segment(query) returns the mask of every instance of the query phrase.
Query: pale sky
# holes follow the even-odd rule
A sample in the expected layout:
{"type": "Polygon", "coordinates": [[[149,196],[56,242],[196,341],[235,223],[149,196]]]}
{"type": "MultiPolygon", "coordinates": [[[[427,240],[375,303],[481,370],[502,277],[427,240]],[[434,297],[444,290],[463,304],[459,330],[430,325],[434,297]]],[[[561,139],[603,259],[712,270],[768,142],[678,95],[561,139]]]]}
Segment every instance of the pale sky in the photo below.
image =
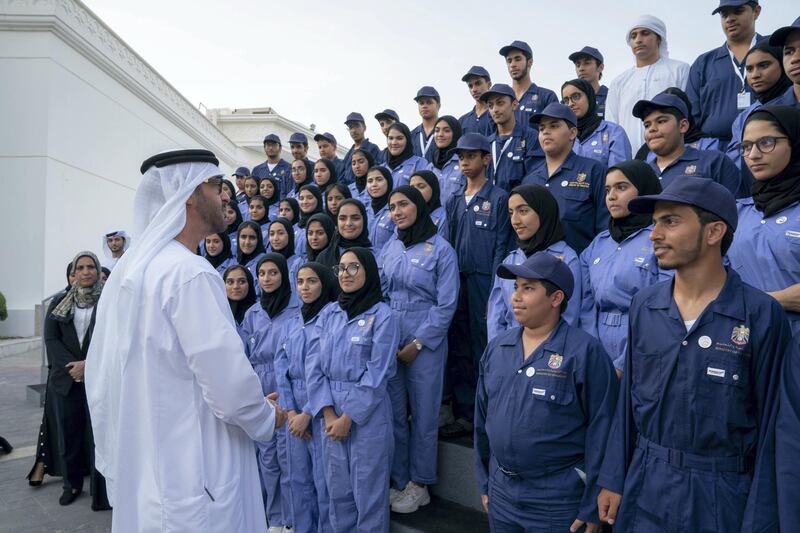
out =
{"type": "MultiPolygon", "coordinates": [[[[568,55],[587,44],[599,48],[605,57],[604,83],[634,63],[625,39],[631,20],[642,14],[653,14],[666,22],[670,57],[691,63],[698,55],[724,43],[719,17],[710,15],[719,2],[691,0],[556,1],[518,0],[479,2],[474,0],[337,2],[307,1],[303,2],[187,0],[84,0],[88,7],[193,104],[228,108],[271,107],[289,119],[333,133],[345,148],[352,143],[342,122],[350,111],[360,111],[367,120],[367,135],[381,146],[385,144],[373,114],[389,106],[412,128],[420,121],[413,98],[421,85],[434,85],[442,97],[441,114],[462,115],[474,105],[461,76],[473,65],[485,66],[495,82],[510,83],[499,49],[517,38],[528,42],[533,50],[533,81],[558,93],[563,82],[576,77],[568,55]]],[[[800,12],[790,0],[765,0],[756,31],[764,35],[791,23],[800,12]]]]}

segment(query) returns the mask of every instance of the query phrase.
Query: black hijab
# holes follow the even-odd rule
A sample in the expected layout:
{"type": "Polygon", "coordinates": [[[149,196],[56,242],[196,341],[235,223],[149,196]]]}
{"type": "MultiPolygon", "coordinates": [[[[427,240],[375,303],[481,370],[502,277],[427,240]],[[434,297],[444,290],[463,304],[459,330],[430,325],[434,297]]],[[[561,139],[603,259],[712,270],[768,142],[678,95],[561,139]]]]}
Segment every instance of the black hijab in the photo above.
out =
{"type": "Polygon", "coordinates": [[[777,122],[781,131],[788,137],[791,148],[790,160],[786,167],[775,176],[767,180],[754,182],[751,189],[752,195],[756,208],[768,217],[776,213],[800,200],[800,110],[792,106],[764,106],[752,113],[745,122],[745,127],[751,120],[767,120],[771,122],[777,122]]]}
{"type": "Polygon", "coordinates": [[[760,93],[753,91],[760,103],[765,105],[774,99],[784,94],[793,83],[787,76],[783,67],[783,49],[779,46],[769,46],[769,38],[764,38],[749,50],[745,58],[745,64],[749,55],[755,51],[759,51],[770,55],[777,60],[781,73],[779,80],[771,87],[765,91],[760,93]]]}
{"type": "Polygon", "coordinates": [[[375,166],[368,169],[368,173],[375,171],[379,171],[387,182],[387,188],[385,193],[378,197],[372,197],[370,194],[371,202],[371,207],[373,214],[377,214],[388,202],[389,196],[393,188],[393,182],[392,173],[386,167],[380,166],[375,166]]]}
{"type": "MultiPolygon", "coordinates": [[[[271,197],[267,198],[261,195],[264,199],[265,205],[268,209],[272,205],[280,201],[281,186],[277,178],[270,176],[264,177],[261,182],[268,181],[272,184],[273,188],[273,193],[271,197]]],[[[260,193],[260,182],[259,184],[259,195],[260,193]]]]}
{"type": "MultiPolygon", "coordinates": [[[[317,204],[313,211],[309,213],[304,213],[300,209],[300,218],[298,224],[299,228],[305,228],[309,218],[315,214],[323,212],[323,200],[321,191],[316,184],[310,184],[302,186],[297,194],[304,191],[308,191],[312,193],[316,200],[317,204]]],[[[299,208],[299,201],[298,206],[299,208]]]]}
{"type": "Polygon", "coordinates": [[[291,223],[286,218],[279,217],[269,225],[270,229],[273,225],[278,224],[283,226],[288,236],[287,246],[280,250],[271,249],[272,253],[277,253],[283,256],[287,260],[295,254],[295,240],[294,231],[291,223]]]}
{"type": "Polygon", "coordinates": [[[235,200],[236,198],[236,189],[232,182],[231,181],[227,179],[223,179],[222,182],[227,185],[227,186],[232,192],[232,196],[228,199],[231,200],[235,200]]]}
{"type": "Polygon", "coordinates": [[[409,128],[404,124],[400,122],[396,122],[390,126],[388,131],[396,130],[403,134],[406,139],[406,145],[402,152],[396,156],[392,155],[390,151],[387,150],[387,164],[391,170],[397,169],[400,165],[413,156],[413,145],[409,128]]]}
{"type": "Polygon", "coordinates": [[[324,213],[328,215],[333,221],[336,217],[328,207],[328,202],[327,198],[330,192],[335,189],[341,193],[345,200],[353,197],[348,186],[341,183],[335,183],[330,185],[325,189],[324,194],[324,213]]]}
{"type": "Polygon", "coordinates": [[[277,266],[281,275],[281,284],[273,293],[267,293],[262,287],[260,299],[261,307],[266,311],[270,318],[273,318],[287,307],[291,298],[291,286],[289,276],[288,265],[286,259],[278,253],[269,253],[257,262],[256,273],[264,263],[271,262],[277,266]]]}
{"type": "Polygon", "coordinates": [[[432,191],[431,199],[427,203],[429,214],[434,212],[437,209],[441,207],[440,192],[440,186],[438,178],[434,172],[424,170],[415,172],[409,179],[409,181],[415,176],[419,176],[425,181],[432,191]]]}
{"type": "Polygon", "coordinates": [[[587,97],[589,105],[587,111],[583,117],[578,119],[577,127],[578,131],[578,138],[581,143],[588,138],[600,125],[603,119],[597,113],[596,93],[590,83],[581,79],[573,79],[563,84],[561,88],[562,94],[565,86],[572,86],[583,93],[587,97]]]}
{"type": "Polygon", "coordinates": [[[223,249],[218,255],[214,256],[209,255],[207,247],[206,250],[206,258],[215,269],[226,260],[233,257],[231,249],[231,243],[230,238],[227,233],[222,232],[216,234],[221,240],[223,244],[223,249]]]}
{"type": "Polygon", "coordinates": [[[300,189],[304,186],[314,183],[313,178],[313,170],[314,172],[313,164],[307,159],[302,159],[301,162],[305,165],[306,173],[306,177],[304,181],[300,183],[298,183],[292,178],[295,194],[298,194],[300,189]]]}
{"type": "Polygon", "coordinates": [[[338,182],[339,180],[337,172],[335,166],[333,162],[329,160],[324,158],[320,158],[317,163],[322,162],[329,172],[330,176],[327,182],[323,184],[317,184],[315,179],[314,182],[320,190],[325,190],[329,186],[338,182]]]}
{"type": "Polygon", "coordinates": [[[357,257],[357,259],[365,273],[365,282],[363,286],[352,293],[340,292],[338,298],[338,302],[340,306],[347,314],[349,320],[369,310],[375,305],[383,300],[380,277],[376,261],[371,251],[365,248],[355,246],[346,251],[351,252],[357,257]]]}
{"type": "MultiPolygon", "coordinates": [[[[239,204],[234,200],[230,200],[226,205],[234,210],[236,214],[236,218],[234,222],[228,225],[226,231],[228,234],[236,232],[243,221],[243,217],[239,208],[239,204]]],[[[238,241],[237,244],[238,247],[238,241]]]]}
{"type": "Polygon", "coordinates": [[[552,245],[566,238],[560,220],[560,214],[557,202],[547,188],[539,185],[521,185],[516,187],[511,191],[511,195],[519,194],[527,205],[536,212],[539,218],[540,226],[536,233],[530,239],[524,240],[517,239],[518,246],[524,253],[528,257],[539,251],[543,251],[552,245]]]}
{"type": "Polygon", "coordinates": [[[439,118],[436,123],[437,124],[442,121],[445,121],[451,129],[453,134],[451,142],[446,147],[440,148],[438,146],[434,146],[432,157],[433,164],[436,168],[441,170],[453,155],[452,150],[456,147],[458,140],[462,134],[461,126],[458,120],[454,116],[446,115],[439,118]]]}
{"type": "Polygon", "coordinates": [[[244,272],[248,285],[248,290],[244,298],[239,301],[228,299],[228,302],[237,325],[241,325],[246,311],[256,302],[257,298],[253,279],[252,275],[248,269],[240,265],[232,265],[225,270],[223,274],[223,280],[227,280],[230,273],[234,270],[239,269],[244,272]]]}
{"type": "Polygon", "coordinates": [[[414,245],[425,241],[437,233],[437,228],[431,219],[429,209],[420,191],[409,185],[403,185],[393,190],[391,195],[400,194],[405,196],[416,206],[417,212],[415,222],[405,230],[397,228],[398,239],[408,248],[414,245]]]}
{"type": "Polygon", "coordinates": [[[265,250],[261,228],[257,223],[250,221],[244,221],[239,227],[237,231],[237,263],[244,266],[250,261],[261,253],[265,253],[265,250]],[[257,243],[253,252],[249,254],[242,253],[242,248],[239,242],[239,236],[242,230],[247,227],[248,227],[254,230],[256,234],[257,243]]]}
{"type": "Polygon", "coordinates": [[[264,214],[262,218],[257,220],[253,218],[250,219],[261,226],[265,225],[269,223],[269,211],[267,201],[263,196],[259,195],[255,195],[248,200],[248,206],[254,201],[260,201],[264,207],[264,214]]]}
{"type": "Polygon", "coordinates": [[[327,244],[322,250],[316,251],[311,248],[310,243],[306,247],[308,261],[316,261],[317,257],[330,247],[336,233],[336,225],[331,217],[323,213],[318,213],[309,218],[308,223],[306,226],[306,239],[308,244],[308,232],[310,224],[314,222],[319,222],[327,237],[327,244]]]}
{"type": "Polygon", "coordinates": [[[356,199],[352,198],[343,201],[340,205],[340,213],[343,206],[354,204],[360,211],[363,221],[363,225],[362,232],[354,239],[346,239],[337,231],[329,245],[321,252],[317,254],[317,261],[327,266],[331,267],[338,263],[340,256],[339,248],[346,250],[355,247],[371,248],[372,244],[368,235],[368,222],[367,213],[363,203],[356,199]]]}
{"type": "MultiPolygon", "coordinates": [[[[353,157],[357,153],[359,153],[366,159],[368,164],[367,169],[372,168],[376,164],[375,160],[372,155],[368,152],[362,149],[358,149],[353,151],[353,157]]],[[[356,188],[359,193],[363,192],[366,187],[366,182],[368,170],[363,176],[358,176],[353,172],[355,179],[356,188]]],[[[351,158],[352,161],[352,155],[351,158]]]]}
{"type": "MultiPolygon", "coordinates": [[[[644,161],[634,160],[628,160],[611,167],[608,172],[619,169],[637,190],[637,196],[654,195],[661,193],[662,189],[660,181],[651,166],[644,161]]],[[[612,238],[615,242],[620,243],[636,232],[652,224],[652,214],[637,214],[631,213],[625,217],[618,219],[609,216],[609,231],[612,238]]]]}
{"type": "Polygon", "coordinates": [[[301,310],[305,324],[315,317],[316,317],[325,305],[336,300],[339,292],[338,282],[333,274],[331,269],[317,262],[310,261],[302,265],[301,269],[308,268],[314,271],[320,280],[321,286],[321,291],[319,297],[314,301],[310,303],[303,303],[301,310]]]}
{"type": "Polygon", "coordinates": [[[290,197],[286,197],[280,201],[288,203],[293,213],[293,218],[290,222],[293,224],[298,224],[300,217],[300,210],[298,201],[294,198],[290,197]]]}

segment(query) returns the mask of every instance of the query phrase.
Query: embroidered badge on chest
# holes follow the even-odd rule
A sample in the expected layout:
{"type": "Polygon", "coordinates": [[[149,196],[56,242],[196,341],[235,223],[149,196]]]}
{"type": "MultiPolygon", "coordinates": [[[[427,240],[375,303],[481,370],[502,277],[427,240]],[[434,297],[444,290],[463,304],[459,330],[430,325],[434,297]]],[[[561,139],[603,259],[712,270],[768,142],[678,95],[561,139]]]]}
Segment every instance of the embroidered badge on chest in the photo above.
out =
{"type": "Polygon", "coordinates": [[[684,173],[687,175],[691,175],[695,174],[697,168],[696,165],[687,165],[687,166],[684,173]]]}
{"type": "Polygon", "coordinates": [[[749,336],[750,330],[742,324],[742,325],[733,328],[731,335],[731,340],[735,345],[741,346],[746,345],[749,341],[749,336]]]}
{"type": "Polygon", "coordinates": [[[548,363],[548,367],[552,369],[556,369],[560,368],[563,360],[563,356],[559,354],[551,354],[548,363]]]}

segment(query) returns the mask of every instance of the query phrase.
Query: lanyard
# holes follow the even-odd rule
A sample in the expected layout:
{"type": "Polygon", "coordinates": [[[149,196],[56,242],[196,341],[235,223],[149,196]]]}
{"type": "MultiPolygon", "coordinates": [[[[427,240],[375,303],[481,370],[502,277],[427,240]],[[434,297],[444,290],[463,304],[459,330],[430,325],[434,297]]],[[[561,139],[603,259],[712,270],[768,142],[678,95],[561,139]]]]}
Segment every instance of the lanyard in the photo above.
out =
{"type": "MultiPolygon", "coordinates": [[[[746,83],[745,76],[743,72],[737,64],[733,51],[728,47],[729,56],[735,72],[736,76],[741,80],[742,86],[741,93],[746,92],[746,83]]],[[[756,36],[754,35],[750,48],[751,49],[757,42],[756,36]]],[[[743,69],[746,65],[742,65],[743,69]]]]}
{"type": "Polygon", "coordinates": [[[419,133],[419,141],[422,153],[422,157],[424,157],[428,150],[433,139],[433,134],[429,135],[427,142],[425,142],[424,131],[423,127],[419,133]]]}
{"type": "MultiPolygon", "coordinates": [[[[492,144],[492,149],[493,167],[496,174],[497,168],[500,160],[496,150],[497,145],[497,141],[493,139],[492,144]]],[[[500,152],[500,154],[504,153],[507,148],[514,137],[509,137],[505,142],[500,152]]]]}

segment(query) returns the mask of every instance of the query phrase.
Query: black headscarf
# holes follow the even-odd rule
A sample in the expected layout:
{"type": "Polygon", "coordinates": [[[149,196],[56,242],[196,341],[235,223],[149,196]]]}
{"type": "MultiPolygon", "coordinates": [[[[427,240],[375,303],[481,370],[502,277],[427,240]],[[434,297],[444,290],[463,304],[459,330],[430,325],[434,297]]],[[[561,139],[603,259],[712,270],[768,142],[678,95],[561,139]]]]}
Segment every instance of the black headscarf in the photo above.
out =
{"type": "Polygon", "coordinates": [[[387,150],[387,163],[390,169],[397,169],[400,165],[413,156],[413,145],[410,131],[407,125],[400,122],[396,122],[390,126],[388,131],[396,130],[403,134],[406,139],[406,145],[402,152],[396,156],[391,154],[391,152],[387,150]]]}
{"type": "Polygon", "coordinates": [[[328,215],[332,220],[336,218],[336,215],[333,214],[328,205],[328,201],[327,199],[330,192],[335,189],[341,193],[345,200],[353,197],[348,186],[341,183],[335,183],[330,185],[325,189],[324,194],[325,206],[324,213],[328,215]]]}
{"type": "Polygon", "coordinates": [[[289,276],[288,265],[286,259],[278,253],[269,253],[257,262],[256,273],[264,263],[270,262],[275,264],[278,268],[281,275],[281,284],[273,293],[267,293],[262,287],[260,299],[261,307],[266,311],[270,318],[273,318],[288,306],[291,298],[291,286],[289,276]]]}
{"type": "Polygon", "coordinates": [[[337,183],[339,180],[336,168],[333,162],[329,160],[324,158],[320,158],[317,163],[322,162],[329,172],[330,176],[328,182],[321,184],[316,183],[316,179],[314,182],[321,190],[325,190],[329,185],[337,183]]]}
{"type": "Polygon", "coordinates": [[[301,162],[305,165],[306,173],[306,179],[302,183],[298,183],[293,179],[294,190],[296,194],[300,192],[299,191],[303,186],[314,183],[313,178],[313,164],[307,159],[302,159],[301,162]]]}
{"type": "Polygon", "coordinates": [[[431,171],[426,171],[424,170],[415,172],[409,179],[409,180],[416,176],[418,176],[422,178],[432,190],[432,194],[430,199],[427,204],[430,213],[441,207],[440,192],[440,186],[439,181],[435,173],[431,171]]]}
{"type": "Polygon", "coordinates": [[[317,204],[313,211],[304,214],[300,209],[300,218],[297,224],[301,228],[305,228],[309,218],[315,214],[323,212],[323,200],[321,191],[316,184],[309,184],[301,187],[299,192],[308,191],[312,193],[316,200],[317,204]]]}
{"type": "Polygon", "coordinates": [[[453,134],[451,142],[446,147],[440,148],[438,146],[434,146],[432,157],[433,164],[436,168],[441,170],[453,155],[452,152],[462,134],[461,126],[458,120],[454,116],[446,115],[439,118],[436,123],[437,124],[442,121],[445,121],[451,129],[453,134]]]}
{"type": "Polygon", "coordinates": [[[231,243],[230,239],[227,233],[222,232],[216,234],[221,240],[223,244],[223,249],[218,255],[214,256],[209,255],[208,249],[206,247],[206,258],[215,269],[227,259],[232,258],[231,243]]]}
{"type": "Polygon", "coordinates": [[[272,252],[280,254],[287,260],[295,254],[295,240],[294,231],[291,223],[286,218],[279,217],[269,225],[270,229],[274,224],[279,224],[283,226],[288,236],[287,246],[280,250],[272,248],[272,252]]]}
{"type": "Polygon", "coordinates": [[[319,222],[327,237],[327,244],[322,250],[316,251],[311,248],[309,243],[306,247],[307,257],[309,261],[316,261],[318,255],[325,251],[331,244],[336,234],[336,225],[331,217],[323,213],[318,213],[309,218],[308,223],[306,226],[306,238],[308,244],[308,235],[309,226],[314,222],[319,222]]]}
{"type": "Polygon", "coordinates": [[[534,210],[539,217],[540,227],[530,239],[524,240],[517,239],[518,247],[529,257],[536,252],[545,250],[550,246],[566,238],[560,220],[560,214],[557,202],[547,188],[539,185],[521,185],[516,187],[511,191],[511,195],[518,194],[530,208],[534,210]]]}
{"type": "Polygon", "coordinates": [[[354,239],[346,239],[337,231],[327,248],[317,255],[317,261],[327,266],[331,267],[338,263],[340,256],[339,248],[346,250],[355,247],[371,248],[372,244],[368,235],[368,223],[367,213],[363,203],[356,199],[352,198],[343,201],[340,205],[340,214],[342,208],[347,205],[355,205],[360,211],[363,221],[363,225],[362,232],[354,239]]]}
{"type": "Polygon", "coordinates": [[[232,196],[228,200],[233,200],[232,201],[236,199],[236,189],[234,185],[231,181],[227,179],[223,179],[222,182],[227,185],[227,186],[230,190],[232,192],[232,196]]]}
{"type": "Polygon", "coordinates": [[[241,265],[246,265],[251,260],[260,254],[266,252],[264,245],[262,232],[260,227],[257,223],[250,221],[244,221],[239,227],[237,231],[237,262],[241,265]],[[254,230],[256,234],[257,243],[253,252],[248,254],[242,253],[242,248],[239,242],[239,236],[242,230],[247,227],[248,227],[254,230]]]}
{"type": "MultiPolygon", "coordinates": [[[[651,166],[643,161],[635,160],[628,160],[611,167],[608,171],[619,170],[637,190],[637,196],[654,195],[661,193],[662,189],[660,181],[651,166]]],[[[612,238],[615,242],[620,243],[639,230],[648,227],[652,222],[652,214],[637,214],[631,213],[625,217],[617,219],[609,216],[609,231],[612,238]]]]}
{"type": "Polygon", "coordinates": [[[308,268],[314,271],[320,280],[321,286],[321,291],[319,297],[314,301],[310,303],[303,303],[301,310],[305,324],[315,317],[316,317],[325,305],[336,300],[339,292],[338,282],[333,274],[331,269],[317,262],[310,261],[302,265],[301,269],[308,268]]]}
{"type": "Polygon", "coordinates": [[[588,98],[588,109],[584,116],[578,119],[577,130],[578,128],[578,138],[581,143],[588,138],[600,125],[603,119],[597,113],[596,93],[590,83],[581,79],[573,79],[563,84],[561,88],[562,94],[565,86],[572,86],[583,93],[588,98]]]}
{"type": "MultiPolygon", "coordinates": [[[[372,168],[376,164],[375,160],[372,155],[368,152],[364,150],[360,149],[356,149],[351,156],[355,156],[358,152],[366,159],[368,164],[367,169],[372,168]]],[[[368,170],[364,175],[358,176],[353,172],[355,179],[356,187],[359,193],[364,191],[366,187],[366,182],[368,170]]]]}
{"type": "MultiPolygon", "coordinates": [[[[269,199],[261,195],[264,199],[265,205],[268,209],[272,205],[280,201],[281,186],[277,178],[270,176],[264,177],[261,182],[268,181],[272,184],[273,188],[273,194],[269,199]]],[[[260,182],[259,184],[259,195],[260,193],[260,182]]]]}
{"type": "Polygon", "coordinates": [[[225,270],[223,274],[223,280],[227,280],[230,273],[235,270],[239,269],[244,272],[248,285],[248,290],[244,298],[239,301],[235,301],[228,298],[228,302],[235,320],[237,324],[241,324],[244,318],[245,313],[257,300],[253,277],[248,269],[240,265],[232,265],[225,270]]]}
{"type": "Polygon", "coordinates": [[[383,300],[380,277],[376,261],[371,251],[365,248],[359,247],[353,247],[346,251],[351,252],[356,255],[357,259],[365,273],[365,282],[363,286],[352,293],[341,292],[338,297],[338,302],[340,306],[347,314],[349,320],[369,310],[375,305],[383,300]]]}
{"type": "Polygon", "coordinates": [[[298,201],[294,198],[290,197],[286,197],[280,201],[288,203],[293,213],[293,219],[291,220],[292,224],[298,224],[300,217],[300,210],[298,201]]]}
{"type": "Polygon", "coordinates": [[[749,116],[745,123],[745,127],[752,120],[767,120],[777,122],[791,145],[791,154],[789,164],[775,176],[767,180],[761,181],[756,180],[753,184],[751,190],[756,209],[762,212],[768,217],[776,213],[800,200],[800,110],[792,106],[763,106],[749,116]]]}
{"type": "Polygon", "coordinates": [[[226,205],[234,210],[236,214],[236,218],[234,222],[228,225],[226,231],[228,234],[236,232],[243,221],[243,219],[238,203],[234,200],[230,200],[226,205]]]}
{"type": "Polygon", "coordinates": [[[406,229],[397,228],[398,239],[408,248],[418,243],[423,242],[437,233],[437,228],[431,219],[429,209],[420,191],[409,185],[403,185],[393,190],[390,195],[401,194],[407,197],[416,207],[417,211],[416,218],[413,224],[406,229]]]}
{"type": "Polygon", "coordinates": [[[774,99],[784,94],[793,83],[787,76],[783,67],[783,49],[779,46],[770,46],[768,37],[760,41],[750,49],[745,57],[745,64],[749,55],[755,51],[759,51],[770,55],[776,59],[782,74],[776,83],[765,91],[760,93],[753,91],[760,103],[765,105],[774,99]]]}
{"type": "Polygon", "coordinates": [[[368,173],[375,171],[379,171],[387,182],[387,188],[385,193],[378,197],[372,197],[370,194],[371,202],[371,207],[373,214],[377,214],[388,202],[389,196],[393,187],[393,180],[391,172],[386,167],[380,166],[375,166],[368,169],[368,173]]]}
{"type": "Polygon", "coordinates": [[[267,200],[263,196],[259,195],[255,195],[248,200],[248,206],[254,201],[260,201],[264,207],[264,214],[262,218],[257,220],[258,219],[251,218],[251,221],[255,222],[261,226],[265,225],[269,223],[269,210],[267,204],[267,200]]]}

